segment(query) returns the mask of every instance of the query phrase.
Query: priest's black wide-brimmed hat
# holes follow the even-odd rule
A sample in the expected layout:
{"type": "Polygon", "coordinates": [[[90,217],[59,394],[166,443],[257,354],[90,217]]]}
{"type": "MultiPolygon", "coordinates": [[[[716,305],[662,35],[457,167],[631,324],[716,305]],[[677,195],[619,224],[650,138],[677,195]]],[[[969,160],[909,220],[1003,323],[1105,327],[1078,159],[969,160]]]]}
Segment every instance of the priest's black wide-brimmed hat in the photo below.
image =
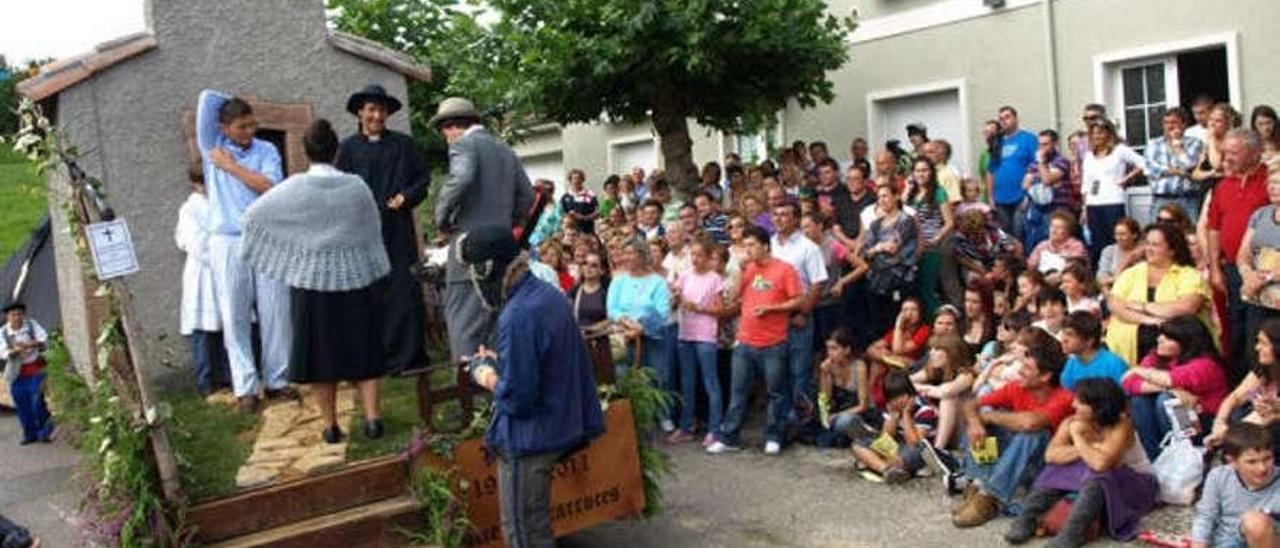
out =
{"type": "Polygon", "coordinates": [[[395,113],[402,107],[402,103],[394,97],[388,94],[383,86],[375,84],[370,84],[360,91],[352,95],[348,100],[346,108],[352,114],[358,114],[359,110],[368,102],[379,102],[385,106],[389,115],[395,113]]]}

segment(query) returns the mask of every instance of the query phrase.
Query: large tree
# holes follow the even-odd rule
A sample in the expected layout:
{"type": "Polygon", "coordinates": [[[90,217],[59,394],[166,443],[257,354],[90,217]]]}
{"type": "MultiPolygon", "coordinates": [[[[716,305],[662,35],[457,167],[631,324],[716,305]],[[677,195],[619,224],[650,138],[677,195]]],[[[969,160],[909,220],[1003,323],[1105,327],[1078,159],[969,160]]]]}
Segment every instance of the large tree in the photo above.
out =
{"type": "Polygon", "coordinates": [[[854,27],[853,18],[830,15],[825,0],[487,0],[488,10],[476,20],[468,4],[445,0],[331,0],[331,5],[342,4],[337,26],[409,50],[447,73],[440,91],[473,97],[483,107],[499,111],[507,127],[518,128],[523,123],[552,121],[562,124],[597,122],[603,118],[625,122],[651,122],[660,140],[669,179],[686,190],[698,181],[687,120],[730,133],[758,128],[792,100],[804,108],[832,100],[834,92],[826,73],[842,66],[848,59],[847,37],[854,27]],[[382,36],[343,21],[362,19],[367,30],[375,17],[382,36]]]}

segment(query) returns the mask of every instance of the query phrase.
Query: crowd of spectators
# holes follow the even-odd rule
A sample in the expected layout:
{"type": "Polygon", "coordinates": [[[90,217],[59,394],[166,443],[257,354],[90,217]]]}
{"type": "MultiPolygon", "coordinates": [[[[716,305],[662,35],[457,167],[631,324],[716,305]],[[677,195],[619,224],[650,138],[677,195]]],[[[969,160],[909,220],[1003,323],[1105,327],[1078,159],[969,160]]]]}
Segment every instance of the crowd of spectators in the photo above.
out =
{"type": "Polygon", "coordinates": [[[797,142],[762,162],[744,163],[735,154],[703,166],[697,187],[676,189],[661,171],[611,174],[595,193],[581,169],[568,172],[568,189],[555,201],[555,182],[536,181],[540,207],[527,238],[538,252],[537,274],[566,292],[604,377],[623,367],[650,366],[675,402],[662,417],[668,443],[700,442],[711,455],[740,451],[758,376],[764,378],[764,454],[777,455],[793,442],[848,449],[865,478],[892,483],[933,475],[960,499],[952,514],[956,526],[971,528],[1005,514],[1014,518],[1005,536],[1011,542],[1027,541],[1065,503],[1071,508],[1053,524],[1053,545],[1078,546],[1098,532],[1123,540],[1135,538],[1140,518],[1157,505],[1161,491],[1153,466],[1172,437],[1222,451],[1224,466],[1208,473],[1192,533],[1195,544],[1250,543],[1277,539],[1268,512],[1280,498],[1273,458],[1280,423],[1275,342],[1280,333],[1280,146],[1274,109],[1259,105],[1245,122],[1232,106],[1203,97],[1161,113],[1163,133],[1138,147],[1127,144],[1101,104],[1084,106],[1080,129],[1063,138],[1051,128],[1034,133],[1020,127],[1017,109],[1005,106],[983,126],[988,143],[973,174],[955,168],[950,142],[931,138],[922,123],[908,126],[909,145],[890,142],[875,152],[864,138],[853,139],[847,156],[836,158],[823,142],[797,142]],[[1152,201],[1134,199],[1146,185],[1152,201]]]}

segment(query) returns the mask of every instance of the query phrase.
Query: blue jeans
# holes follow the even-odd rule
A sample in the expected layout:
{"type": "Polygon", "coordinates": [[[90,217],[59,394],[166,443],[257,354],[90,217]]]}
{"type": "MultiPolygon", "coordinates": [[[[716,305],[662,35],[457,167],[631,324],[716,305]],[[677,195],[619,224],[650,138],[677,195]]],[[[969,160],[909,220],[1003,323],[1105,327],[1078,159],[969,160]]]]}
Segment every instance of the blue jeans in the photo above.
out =
{"type": "Polygon", "coordinates": [[[1249,362],[1248,357],[1255,342],[1248,339],[1246,335],[1249,305],[1241,300],[1241,294],[1243,280],[1238,268],[1233,260],[1222,266],[1226,296],[1227,330],[1228,328],[1227,351],[1232,365],[1228,372],[1229,379],[1233,385],[1238,384],[1248,373],[1249,362]]]}
{"type": "Polygon", "coordinates": [[[1170,418],[1164,407],[1164,402],[1174,398],[1170,392],[1159,392],[1161,393],[1136,395],[1130,398],[1130,410],[1133,423],[1141,443],[1149,459],[1154,461],[1160,452],[1160,445],[1166,434],[1172,430],[1173,426],[1170,418]]]}
{"type": "Polygon", "coordinates": [[[787,352],[791,384],[787,409],[790,413],[798,404],[811,402],[813,390],[812,386],[813,368],[815,321],[814,317],[811,313],[806,318],[805,326],[798,328],[792,326],[788,328],[787,352]]]}
{"type": "MultiPolygon", "coordinates": [[[[664,337],[651,337],[647,335],[643,337],[640,361],[642,366],[650,369],[656,373],[659,388],[666,392],[673,392],[673,369],[676,365],[668,360],[671,346],[674,346],[675,340],[664,337]]],[[[628,345],[628,358],[626,364],[620,364],[615,368],[616,378],[620,379],[624,377],[631,365],[635,363],[635,345],[628,345]]],[[[664,406],[660,411],[659,420],[671,420],[671,406],[664,406]]]]}
{"type": "Polygon", "coordinates": [[[207,396],[214,390],[230,382],[230,369],[221,333],[196,330],[187,336],[191,352],[197,389],[201,396],[207,396]]]}
{"type": "Polygon", "coordinates": [[[1023,234],[1024,224],[1023,214],[1020,216],[1022,201],[1005,204],[996,204],[994,211],[997,222],[1004,228],[1006,232],[1018,239],[1021,240],[1023,234]]]}
{"type": "Polygon", "coordinates": [[[1097,263],[1102,249],[1114,243],[1114,228],[1117,222],[1125,216],[1125,204],[1115,204],[1113,205],[1089,206],[1085,208],[1087,216],[1087,225],[1089,232],[1088,248],[1092,265],[1097,263]]]}
{"type": "Polygon", "coordinates": [[[788,406],[790,400],[786,359],[787,343],[759,348],[740,343],[734,348],[731,369],[731,401],[720,428],[720,439],[727,445],[736,446],[740,444],[740,431],[755,378],[758,370],[765,378],[768,399],[765,432],[766,440],[782,443],[788,406]]]}
{"type": "Polygon", "coordinates": [[[15,379],[10,383],[10,392],[16,408],[20,424],[22,428],[24,442],[31,442],[48,439],[52,434],[54,426],[43,395],[42,389],[46,376],[43,371],[35,374],[15,379]]]}
{"type": "Polygon", "coordinates": [[[1047,429],[1031,432],[1012,432],[994,427],[988,429],[988,435],[994,436],[998,439],[999,456],[995,464],[978,464],[973,458],[967,432],[962,436],[961,445],[964,449],[963,468],[966,475],[980,482],[983,491],[999,500],[1006,506],[1010,505],[1018,487],[1025,486],[1029,489],[1044,464],[1044,454],[1052,435],[1047,429]]]}
{"type": "Polygon", "coordinates": [[[703,387],[708,397],[708,432],[718,432],[722,419],[722,397],[718,375],[715,343],[687,341],[679,341],[679,359],[681,383],[682,409],[679,426],[687,432],[692,432],[697,398],[697,380],[700,374],[703,383],[703,387]]]}

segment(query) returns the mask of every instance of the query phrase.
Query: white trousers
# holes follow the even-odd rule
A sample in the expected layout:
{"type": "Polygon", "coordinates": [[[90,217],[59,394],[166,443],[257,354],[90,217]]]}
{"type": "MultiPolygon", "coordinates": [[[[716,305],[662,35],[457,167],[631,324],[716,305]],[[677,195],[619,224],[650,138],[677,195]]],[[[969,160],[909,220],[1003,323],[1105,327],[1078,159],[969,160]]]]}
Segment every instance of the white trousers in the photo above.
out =
{"type": "Polygon", "coordinates": [[[274,390],[286,387],[292,339],[290,308],[290,291],[287,285],[256,273],[239,258],[240,236],[214,235],[209,239],[209,251],[223,328],[224,342],[230,366],[234,392],[237,397],[257,395],[259,389],[252,344],[252,324],[256,310],[262,343],[263,375],[267,389],[274,390]]]}

